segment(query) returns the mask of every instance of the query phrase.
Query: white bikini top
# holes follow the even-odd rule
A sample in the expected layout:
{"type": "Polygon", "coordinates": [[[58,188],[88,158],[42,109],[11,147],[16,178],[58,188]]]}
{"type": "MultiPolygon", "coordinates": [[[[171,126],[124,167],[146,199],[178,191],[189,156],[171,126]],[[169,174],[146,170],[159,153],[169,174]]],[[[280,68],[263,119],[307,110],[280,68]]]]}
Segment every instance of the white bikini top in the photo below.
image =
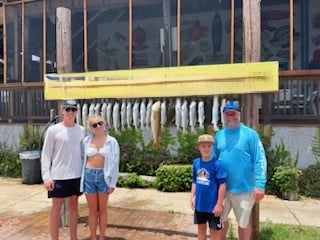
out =
{"type": "Polygon", "coordinates": [[[98,154],[104,157],[105,157],[107,153],[107,149],[106,147],[100,148],[88,147],[87,154],[88,157],[91,157],[95,155],[96,154],[98,154]]]}

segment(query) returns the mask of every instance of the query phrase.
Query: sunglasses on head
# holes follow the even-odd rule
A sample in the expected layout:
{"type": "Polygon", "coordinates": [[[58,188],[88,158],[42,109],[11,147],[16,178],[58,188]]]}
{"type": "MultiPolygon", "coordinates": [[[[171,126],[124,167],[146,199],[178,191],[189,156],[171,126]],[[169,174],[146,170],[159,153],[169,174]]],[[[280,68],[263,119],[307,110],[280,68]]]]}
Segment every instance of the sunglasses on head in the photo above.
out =
{"type": "Polygon", "coordinates": [[[77,108],[71,108],[69,107],[64,109],[66,110],[64,111],[68,112],[73,111],[71,112],[76,112],[77,110],[77,108]]]}
{"type": "Polygon", "coordinates": [[[104,124],[104,122],[102,121],[98,121],[100,122],[94,123],[91,125],[93,128],[97,128],[97,126],[103,126],[104,124]]]}

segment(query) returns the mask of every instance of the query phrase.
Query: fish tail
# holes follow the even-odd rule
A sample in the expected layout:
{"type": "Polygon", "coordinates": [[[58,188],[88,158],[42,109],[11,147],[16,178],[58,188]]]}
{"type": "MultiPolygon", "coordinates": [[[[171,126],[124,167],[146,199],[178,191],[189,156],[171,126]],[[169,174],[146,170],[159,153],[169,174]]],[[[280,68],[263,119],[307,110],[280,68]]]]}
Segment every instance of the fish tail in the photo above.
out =
{"type": "Polygon", "coordinates": [[[158,142],[154,142],[153,144],[153,148],[156,148],[157,149],[161,147],[161,144],[158,142]]]}

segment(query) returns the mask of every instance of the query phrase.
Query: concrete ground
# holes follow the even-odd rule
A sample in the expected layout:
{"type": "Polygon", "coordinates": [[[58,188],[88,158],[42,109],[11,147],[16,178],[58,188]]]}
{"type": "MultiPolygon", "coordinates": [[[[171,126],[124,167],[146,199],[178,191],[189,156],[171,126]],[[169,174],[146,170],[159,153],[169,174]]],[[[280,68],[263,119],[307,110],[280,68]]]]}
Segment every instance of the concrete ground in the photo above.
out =
{"type": "MultiPolygon", "coordinates": [[[[193,223],[193,213],[189,206],[189,193],[166,193],[151,189],[137,189],[117,188],[115,192],[110,196],[109,204],[108,225],[106,234],[108,239],[119,240],[178,239],[196,239],[197,228],[193,223]]],[[[48,232],[48,212],[51,202],[47,197],[47,193],[41,184],[30,185],[22,184],[20,179],[0,178],[0,217],[3,221],[3,225],[0,229],[0,240],[27,240],[49,239],[48,232]]],[[[287,201],[268,195],[260,202],[260,221],[263,222],[304,225],[320,227],[320,200],[304,198],[299,201],[287,201]]],[[[81,195],[80,199],[78,233],[80,240],[84,240],[88,239],[89,233],[87,222],[88,212],[86,204],[85,197],[81,195]]],[[[60,239],[68,239],[68,228],[60,228],[60,239]]],[[[234,216],[231,216],[231,220],[234,221],[234,216]]]]}

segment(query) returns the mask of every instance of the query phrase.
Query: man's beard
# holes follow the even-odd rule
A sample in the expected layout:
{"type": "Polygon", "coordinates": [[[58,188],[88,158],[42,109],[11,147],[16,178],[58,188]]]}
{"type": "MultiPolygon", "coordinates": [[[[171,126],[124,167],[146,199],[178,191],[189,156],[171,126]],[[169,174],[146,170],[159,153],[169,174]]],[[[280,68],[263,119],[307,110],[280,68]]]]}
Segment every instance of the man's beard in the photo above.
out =
{"type": "Polygon", "coordinates": [[[225,122],[226,127],[229,129],[233,129],[237,128],[240,124],[240,120],[239,118],[237,119],[233,119],[225,122]]]}

